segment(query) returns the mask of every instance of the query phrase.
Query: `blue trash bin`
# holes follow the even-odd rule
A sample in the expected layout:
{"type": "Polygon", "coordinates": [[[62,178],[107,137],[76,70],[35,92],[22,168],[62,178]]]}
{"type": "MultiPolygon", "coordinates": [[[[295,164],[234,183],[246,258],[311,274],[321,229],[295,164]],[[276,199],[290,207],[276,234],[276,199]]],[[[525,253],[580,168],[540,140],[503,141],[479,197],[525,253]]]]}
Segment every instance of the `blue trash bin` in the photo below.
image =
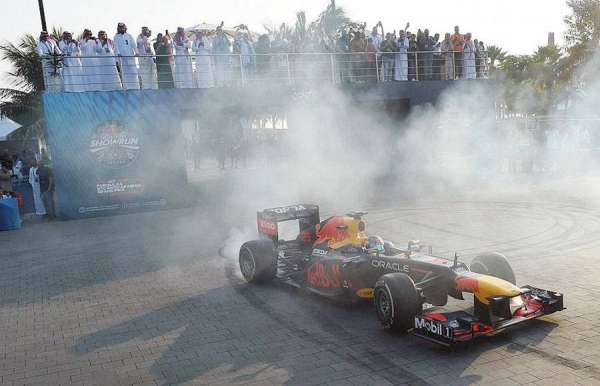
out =
{"type": "Polygon", "coordinates": [[[0,199],[0,231],[16,230],[21,229],[21,222],[18,205],[18,202],[16,198],[8,198],[6,199],[0,199]]]}

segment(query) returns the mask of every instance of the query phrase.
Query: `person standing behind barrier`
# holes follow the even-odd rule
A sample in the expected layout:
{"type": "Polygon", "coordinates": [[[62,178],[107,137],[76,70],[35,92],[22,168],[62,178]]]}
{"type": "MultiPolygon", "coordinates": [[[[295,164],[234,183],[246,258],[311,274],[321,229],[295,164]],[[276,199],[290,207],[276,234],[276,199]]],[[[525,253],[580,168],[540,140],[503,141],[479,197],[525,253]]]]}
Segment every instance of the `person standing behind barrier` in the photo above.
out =
{"type": "Polygon", "coordinates": [[[59,48],[65,56],[63,59],[64,66],[63,71],[64,87],[66,92],[80,92],[85,91],[83,82],[81,62],[79,57],[80,55],[80,49],[77,42],[72,39],[71,33],[64,31],[62,39],[59,43],[59,48]]]}
{"type": "Polygon", "coordinates": [[[366,58],[365,65],[366,65],[365,72],[365,80],[368,82],[377,82],[377,75],[376,77],[377,71],[377,47],[372,38],[368,36],[365,50],[366,54],[366,58]]]}
{"type": "Polygon", "coordinates": [[[364,76],[366,64],[365,63],[365,55],[366,45],[365,41],[362,37],[360,32],[354,32],[354,38],[350,41],[349,52],[354,53],[351,57],[351,61],[350,65],[351,71],[351,82],[364,82],[365,80],[364,76]]]}
{"type": "Polygon", "coordinates": [[[127,90],[134,89],[140,89],[138,77],[138,73],[134,56],[139,56],[135,40],[132,35],[128,34],[126,25],[123,23],[118,23],[117,33],[114,38],[114,50],[119,59],[118,61],[122,78],[123,88],[127,90]]]}
{"type": "Polygon", "coordinates": [[[479,61],[477,74],[477,78],[481,78],[486,79],[488,71],[487,62],[488,61],[487,52],[484,42],[480,41],[476,45],[476,55],[479,61]]]}
{"type": "Polygon", "coordinates": [[[263,79],[270,78],[271,64],[271,45],[270,40],[268,35],[264,34],[258,37],[257,43],[255,46],[256,60],[257,72],[259,76],[263,79]]]}
{"type": "Polygon", "coordinates": [[[463,76],[462,60],[463,58],[463,49],[465,37],[459,31],[459,26],[455,26],[455,33],[451,36],[451,40],[453,44],[454,48],[454,54],[455,70],[456,74],[455,75],[455,79],[461,79],[463,76]]]}
{"type": "Polygon", "coordinates": [[[242,38],[239,42],[240,46],[241,61],[246,77],[252,77],[254,69],[256,66],[256,59],[253,42],[248,32],[245,33],[243,33],[242,38]]]}
{"type": "Polygon", "coordinates": [[[398,47],[391,33],[387,33],[385,36],[385,40],[380,44],[380,50],[382,54],[382,68],[383,76],[382,78],[384,82],[388,82],[393,80],[393,71],[395,56],[398,51],[398,47]]]}
{"type": "Polygon", "coordinates": [[[39,177],[40,189],[40,194],[47,213],[47,219],[51,220],[56,217],[55,213],[54,198],[54,188],[55,188],[53,171],[49,166],[47,160],[42,160],[42,165],[39,167],[37,172],[39,177]]]}
{"type": "Polygon", "coordinates": [[[419,72],[423,71],[423,74],[419,73],[423,80],[432,80],[433,66],[433,52],[435,49],[435,43],[432,38],[429,34],[429,30],[425,29],[418,42],[419,50],[423,52],[418,53],[423,57],[422,64],[423,62],[423,69],[419,68],[419,72]]]}
{"type": "Polygon", "coordinates": [[[176,88],[193,88],[193,75],[191,59],[189,52],[191,48],[191,43],[189,39],[186,35],[183,27],[178,27],[177,32],[173,40],[175,53],[175,84],[176,88]]]}
{"type": "Polygon", "coordinates": [[[85,29],[82,36],[82,39],[79,43],[79,47],[81,51],[82,59],[81,57],[83,80],[84,86],[86,91],[98,91],[102,90],[101,81],[98,72],[98,63],[96,57],[96,38],[92,36],[91,30],[85,29]]]}
{"type": "Polygon", "coordinates": [[[396,43],[397,45],[397,52],[395,55],[395,69],[394,80],[399,81],[408,81],[408,69],[409,71],[408,55],[407,54],[409,46],[409,39],[405,35],[405,30],[399,30],[399,36],[396,43]]]}
{"type": "Polygon", "coordinates": [[[408,79],[411,81],[417,81],[417,53],[418,49],[417,38],[415,34],[410,34],[408,52],[408,79]]]}
{"type": "Polygon", "coordinates": [[[230,59],[229,55],[231,52],[231,43],[227,37],[223,32],[221,26],[216,27],[216,35],[213,39],[212,48],[212,54],[217,55],[215,56],[216,70],[216,74],[217,86],[220,87],[224,86],[227,80],[227,73],[230,59]]]}
{"type": "Polygon", "coordinates": [[[41,198],[41,194],[39,178],[38,169],[38,161],[31,159],[31,165],[29,171],[29,182],[32,187],[34,202],[35,211],[36,215],[42,216],[46,214],[46,210],[43,202],[41,198]]]}
{"type": "Polygon", "coordinates": [[[149,40],[151,33],[150,29],[147,27],[142,27],[141,33],[137,38],[136,43],[139,56],[139,75],[141,82],[141,89],[157,89],[156,78],[156,71],[154,61],[155,51],[149,40]]]}
{"type": "Polygon", "coordinates": [[[349,57],[347,54],[349,50],[349,45],[350,41],[347,32],[344,30],[342,30],[341,36],[339,36],[335,44],[337,56],[337,61],[339,70],[340,82],[343,83],[347,83],[349,80],[349,57]]]}
{"type": "Polygon", "coordinates": [[[157,55],[156,60],[158,87],[160,89],[170,89],[174,88],[174,83],[172,67],[172,63],[171,63],[173,52],[172,44],[168,34],[163,35],[159,33],[157,36],[157,42],[155,47],[155,51],[157,55]]]}
{"type": "Polygon", "coordinates": [[[98,73],[103,91],[110,91],[123,89],[122,88],[121,80],[118,73],[114,50],[114,42],[108,38],[105,31],[102,30],[98,32],[98,38],[96,42],[95,50],[97,55],[98,73]]]}
{"type": "Polygon", "coordinates": [[[441,43],[440,49],[443,60],[443,67],[441,73],[441,80],[454,80],[454,60],[452,51],[454,50],[454,45],[452,44],[451,37],[450,33],[446,33],[445,38],[441,43]]]}
{"type": "Polygon", "coordinates": [[[476,48],[474,43],[471,39],[472,36],[471,33],[467,33],[466,38],[464,42],[463,49],[463,77],[467,79],[476,79],[476,48]]]}
{"type": "Polygon", "coordinates": [[[49,38],[49,34],[45,31],[40,32],[39,42],[37,44],[37,53],[43,60],[42,64],[45,75],[45,82],[47,91],[54,92],[60,91],[60,84],[59,77],[60,73],[59,60],[59,56],[62,54],[55,41],[49,38]]]}
{"type": "Polygon", "coordinates": [[[196,62],[196,88],[210,88],[214,87],[214,78],[212,68],[212,61],[211,54],[212,46],[204,31],[196,31],[196,37],[192,49],[196,54],[195,58],[196,62]]]}

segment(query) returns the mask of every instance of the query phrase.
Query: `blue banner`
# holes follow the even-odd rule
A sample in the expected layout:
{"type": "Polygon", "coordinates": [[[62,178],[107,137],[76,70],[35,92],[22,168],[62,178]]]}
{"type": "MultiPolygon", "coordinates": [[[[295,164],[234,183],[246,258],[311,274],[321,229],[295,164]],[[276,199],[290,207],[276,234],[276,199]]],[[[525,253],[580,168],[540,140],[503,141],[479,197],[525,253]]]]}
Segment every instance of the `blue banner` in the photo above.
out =
{"type": "Polygon", "coordinates": [[[60,216],[65,219],[83,218],[179,207],[185,204],[187,179],[181,131],[180,113],[174,90],[146,90],[142,91],[124,91],[45,94],[44,99],[48,138],[52,156],[52,165],[56,182],[56,191],[60,216]]]}

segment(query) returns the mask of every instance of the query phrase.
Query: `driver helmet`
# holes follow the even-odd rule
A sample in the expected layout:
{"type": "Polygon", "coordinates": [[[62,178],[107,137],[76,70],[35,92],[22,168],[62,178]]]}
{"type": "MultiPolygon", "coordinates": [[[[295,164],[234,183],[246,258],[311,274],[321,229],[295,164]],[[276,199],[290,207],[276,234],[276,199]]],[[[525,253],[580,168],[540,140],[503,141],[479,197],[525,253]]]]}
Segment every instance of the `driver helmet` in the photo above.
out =
{"type": "Polygon", "coordinates": [[[384,252],[384,242],[382,238],[376,235],[375,235],[368,237],[367,244],[368,249],[380,251],[378,252],[384,252]]]}

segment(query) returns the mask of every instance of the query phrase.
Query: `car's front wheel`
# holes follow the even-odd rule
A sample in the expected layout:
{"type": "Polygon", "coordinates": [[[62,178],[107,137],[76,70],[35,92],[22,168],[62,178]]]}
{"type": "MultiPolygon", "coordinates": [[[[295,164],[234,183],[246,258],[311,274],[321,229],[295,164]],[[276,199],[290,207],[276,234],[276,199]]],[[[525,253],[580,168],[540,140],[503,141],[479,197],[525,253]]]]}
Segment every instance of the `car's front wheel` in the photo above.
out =
{"type": "Polygon", "coordinates": [[[254,240],[246,242],[241,246],[239,254],[239,264],[241,272],[245,279],[250,283],[265,283],[275,278],[277,271],[277,253],[272,241],[266,240],[254,240]]]}
{"type": "Polygon", "coordinates": [[[476,256],[470,265],[470,271],[499,278],[516,285],[516,278],[513,270],[505,256],[496,252],[492,252],[476,256]]]}
{"type": "Polygon", "coordinates": [[[412,328],[414,323],[414,316],[420,314],[422,310],[421,298],[413,281],[408,275],[401,273],[392,273],[381,276],[377,281],[374,288],[374,305],[377,316],[384,328],[394,331],[400,332],[404,332],[412,328]]]}

